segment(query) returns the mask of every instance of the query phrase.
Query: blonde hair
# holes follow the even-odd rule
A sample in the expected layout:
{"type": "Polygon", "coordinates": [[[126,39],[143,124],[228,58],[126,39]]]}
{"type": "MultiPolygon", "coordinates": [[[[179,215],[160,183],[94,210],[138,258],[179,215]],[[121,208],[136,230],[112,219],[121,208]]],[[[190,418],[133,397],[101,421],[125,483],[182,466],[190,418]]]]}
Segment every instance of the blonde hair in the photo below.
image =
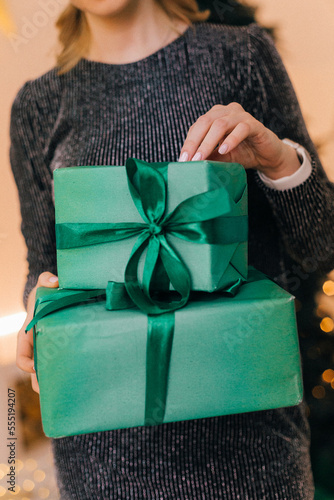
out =
{"type": "MultiPolygon", "coordinates": [[[[58,74],[63,74],[67,72],[75,66],[81,58],[85,57],[89,49],[90,39],[89,27],[84,12],[71,4],[70,3],[60,15],[56,22],[56,26],[59,31],[58,39],[60,43],[61,49],[57,57],[57,65],[59,68],[58,74]]],[[[210,14],[210,10],[200,11],[196,0],[156,0],[162,8],[172,20],[180,20],[190,25],[194,22],[207,20],[210,14]]]]}

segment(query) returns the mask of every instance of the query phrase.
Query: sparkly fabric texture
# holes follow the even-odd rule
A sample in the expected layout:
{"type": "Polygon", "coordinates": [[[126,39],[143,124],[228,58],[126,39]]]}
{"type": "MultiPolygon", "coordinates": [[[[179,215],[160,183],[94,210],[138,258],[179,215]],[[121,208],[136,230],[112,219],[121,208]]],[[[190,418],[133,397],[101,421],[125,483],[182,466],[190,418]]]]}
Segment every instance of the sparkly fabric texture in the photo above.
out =
{"type": "Polygon", "coordinates": [[[95,499],[200,500],[236,499],[245,500],[308,500],[313,498],[312,477],[308,458],[308,431],[299,406],[287,409],[164,424],[159,426],[106,432],[53,440],[53,447],[58,468],[62,500],[91,500],[95,499]],[[299,426],[292,428],[290,419],[299,426]]]}
{"type": "MultiPolygon", "coordinates": [[[[313,173],[301,186],[282,192],[265,187],[255,171],[247,171],[249,187],[249,262],[288,288],[291,259],[298,268],[312,265],[312,269],[328,270],[334,266],[332,219],[334,212],[334,190],[324,174],[314,147],[307,133],[292,86],[272,41],[264,31],[254,24],[249,27],[231,27],[206,23],[198,23],[169,45],[141,61],[123,65],[103,64],[82,59],[69,73],[58,77],[56,69],[24,84],[13,103],[11,122],[11,164],[19,192],[22,217],[22,229],[28,248],[29,274],[24,294],[25,300],[41,272],[48,270],[56,273],[52,172],[55,168],[79,165],[123,165],[129,156],[151,161],[176,161],[189,127],[214,105],[236,101],[281,138],[286,137],[304,146],[313,157],[313,173]]],[[[250,500],[265,499],[310,500],[314,497],[309,455],[309,432],[304,413],[304,405],[291,408],[163,425],[151,428],[133,428],[52,440],[62,499],[96,500],[101,499],[154,499],[203,500],[220,498],[250,500]]]]}

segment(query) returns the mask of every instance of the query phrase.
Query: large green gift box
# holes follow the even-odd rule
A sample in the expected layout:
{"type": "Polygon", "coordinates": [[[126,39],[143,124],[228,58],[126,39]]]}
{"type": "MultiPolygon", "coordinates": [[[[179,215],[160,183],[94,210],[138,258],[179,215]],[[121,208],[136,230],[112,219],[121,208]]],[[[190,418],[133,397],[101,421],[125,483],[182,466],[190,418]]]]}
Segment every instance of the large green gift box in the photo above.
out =
{"type": "MultiPolygon", "coordinates": [[[[40,319],[35,326],[35,368],[38,376],[43,426],[46,436],[57,437],[100,431],[276,408],[299,404],[302,398],[301,367],[293,297],[255,270],[250,270],[249,281],[241,286],[236,296],[230,298],[221,293],[209,294],[194,292],[188,304],[175,312],[156,316],[147,315],[136,308],[108,311],[105,300],[84,303],[65,307],[40,319]],[[157,346],[148,342],[152,325],[156,321],[161,336],[157,346]],[[164,335],[164,321],[171,327],[167,349],[164,335]],[[165,372],[161,367],[168,352],[171,358],[165,372]]],[[[36,314],[50,311],[58,296],[64,295],[64,290],[39,288],[37,292],[37,305],[36,314]]]]}
{"type": "MultiPolygon", "coordinates": [[[[139,189],[142,198],[146,196],[150,200],[134,202],[134,188],[129,183],[126,167],[96,166],[71,167],[57,169],[54,174],[57,248],[57,264],[60,287],[79,289],[106,288],[108,281],[123,282],[126,266],[141,229],[143,233],[147,228],[159,238],[164,238],[186,267],[190,277],[190,289],[210,292],[231,287],[247,277],[247,190],[245,169],[238,164],[205,161],[201,162],[147,164],[143,161],[128,159],[127,168],[133,167],[133,185],[140,184],[139,189]],[[152,179],[137,180],[136,168],[149,165],[160,173],[165,186],[157,187],[152,179]],[[199,216],[213,217],[209,204],[219,200],[225,204],[221,209],[221,215],[203,223],[199,216]],[[156,219],[165,221],[159,226],[148,203],[155,204],[156,219]],[[167,223],[168,216],[179,205],[178,213],[167,223]],[[147,224],[142,207],[146,202],[146,211],[151,217],[147,224]],[[191,210],[182,202],[192,198],[191,210]]],[[[143,276],[145,249],[139,263],[139,275],[143,276]]]]}

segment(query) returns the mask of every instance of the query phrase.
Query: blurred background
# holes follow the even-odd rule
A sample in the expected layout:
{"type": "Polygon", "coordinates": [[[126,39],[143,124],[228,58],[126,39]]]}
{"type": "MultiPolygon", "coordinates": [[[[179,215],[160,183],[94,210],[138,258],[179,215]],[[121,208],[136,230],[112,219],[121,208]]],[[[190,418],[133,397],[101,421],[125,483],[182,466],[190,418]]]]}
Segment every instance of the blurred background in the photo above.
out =
{"type": "MultiPolygon", "coordinates": [[[[35,78],[53,67],[56,41],[55,19],[67,3],[67,0],[31,0],[25,3],[14,0],[0,0],[0,59],[1,63],[0,98],[0,157],[1,171],[0,194],[0,435],[0,498],[41,499],[58,500],[49,442],[43,435],[40,420],[38,397],[30,388],[30,380],[15,367],[15,343],[17,330],[24,319],[22,295],[27,270],[25,245],[20,232],[20,219],[18,199],[9,164],[9,121],[11,104],[19,89],[26,80],[35,78]],[[18,476],[16,491],[9,494],[6,482],[8,478],[7,415],[8,388],[15,390],[16,428],[15,432],[18,476]]],[[[277,45],[295,87],[313,141],[318,145],[323,164],[330,179],[334,180],[334,0],[251,0],[248,5],[258,6],[257,18],[260,23],[276,29],[277,45]]],[[[305,391],[312,432],[312,460],[317,488],[316,500],[334,500],[334,274],[324,277],[310,274],[297,294],[298,316],[301,336],[300,341],[303,358],[305,391]]],[[[214,15],[223,17],[234,11],[233,0],[217,1],[201,1],[202,6],[210,4],[214,15]]]]}

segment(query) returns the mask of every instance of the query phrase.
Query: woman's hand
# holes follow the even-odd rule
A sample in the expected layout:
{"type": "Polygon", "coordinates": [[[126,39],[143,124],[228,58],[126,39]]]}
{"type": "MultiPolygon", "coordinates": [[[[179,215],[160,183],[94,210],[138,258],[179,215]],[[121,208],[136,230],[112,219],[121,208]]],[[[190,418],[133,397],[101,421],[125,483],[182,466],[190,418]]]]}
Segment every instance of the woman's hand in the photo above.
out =
{"type": "Polygon", "coordinates": [[[253,168],[259,170],[272,179],[276,179],[291,175],[301,166],[296,151],[288,145],[282,142],[276,135],[243,109],[240,104],[234,102],[226,106],[220,105],[214,106],[191,126],[181,151],[179,161],[199,161],[207,159],[217,161],[241,163],[245,168],[253,168]]]}
{"type": "Polygon", "coordinates": [[[45,272],[40,275],[36,287],[31,292],[28,299],[27,310],[27,317],[21,329],[18,334],[17,343],[17,350],[16,363],[19,368],[26,372],[31,373],[31,377],[32,387],[34,391],[39,393],[39,388],[36,375],[34,368],[33,353],[33,328],[25,334],[25,329],[29,322],[33,319],[36,291],[37,288],[43,286],[43,287],[56,288],[59,286],[57,277],[49,272],[45,272]]]}

